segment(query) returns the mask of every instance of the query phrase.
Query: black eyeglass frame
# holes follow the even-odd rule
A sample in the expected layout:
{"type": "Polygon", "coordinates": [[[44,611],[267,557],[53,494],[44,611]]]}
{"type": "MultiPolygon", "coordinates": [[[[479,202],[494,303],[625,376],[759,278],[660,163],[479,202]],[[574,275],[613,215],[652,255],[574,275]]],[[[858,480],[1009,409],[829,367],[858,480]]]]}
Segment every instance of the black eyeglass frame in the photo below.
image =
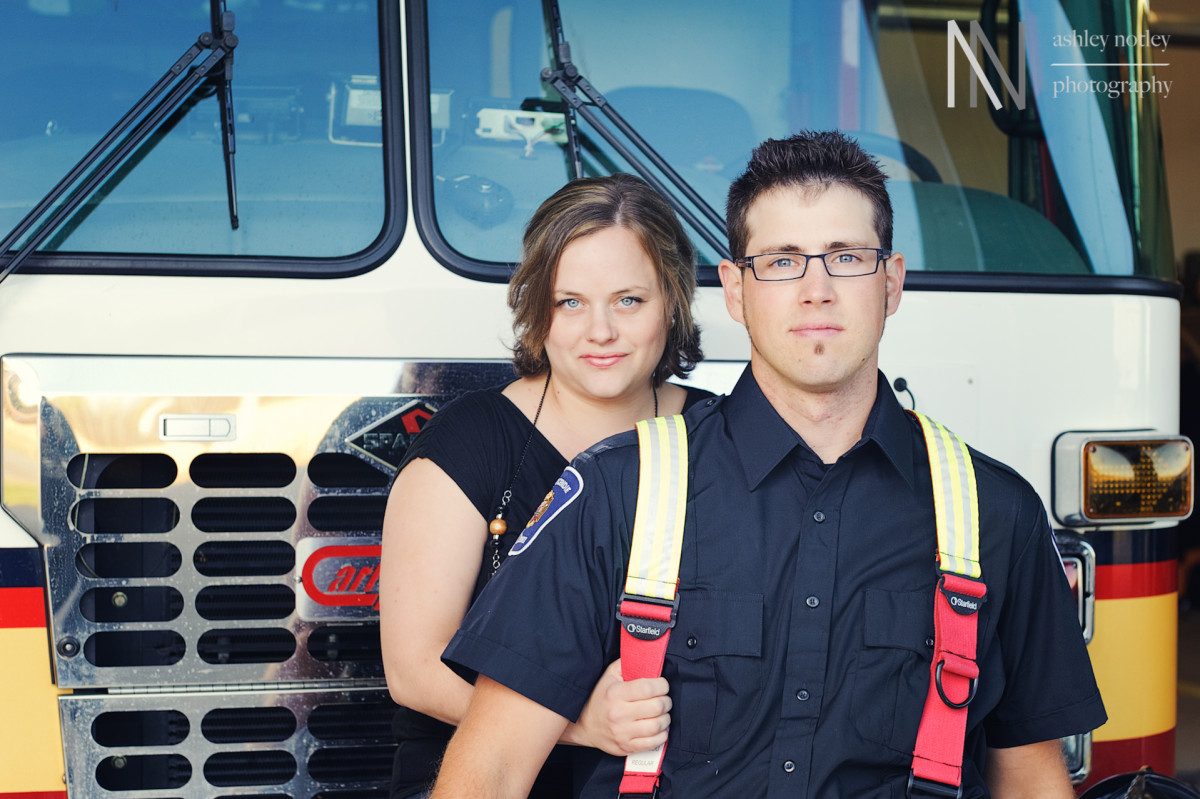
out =
{"type": "Polygon", "coordinates": [[[756,280],[767,282],[783,282],[803,278],[807,272],[809,260],[815,258],[820,259],[827,274],[833,278],[841,278],[867,276],[877,273],[881,265],[893,255],[894,251],[880,248],[866,247],[849,247],[812,255],[795,252],[774,252],[766,253],[734,259],[734,263],[741,268],[749,267],[756,280]],[[872,251],[876,253],[875,267],[870,271],[858,273],[851,275],[836,275],[831,272],[825,257],[847,251],[872,251]],[[768,258],[774,256],[786,256],[805,259],[804,265],[799,274],[794,276],[782,278],[766,278],[760,277],[754,267],[754,260],[760,258],[768,258]]]}

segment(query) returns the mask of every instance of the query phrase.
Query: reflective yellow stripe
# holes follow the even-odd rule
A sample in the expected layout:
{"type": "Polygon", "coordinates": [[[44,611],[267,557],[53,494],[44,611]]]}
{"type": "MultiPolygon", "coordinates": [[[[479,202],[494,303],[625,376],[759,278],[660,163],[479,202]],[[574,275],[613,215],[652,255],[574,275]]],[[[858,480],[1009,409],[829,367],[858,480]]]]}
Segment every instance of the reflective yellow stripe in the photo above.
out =
{"type": "Polygon", "coordinates": [[[981,577],[979,561],[979,526],[978,497],[973,463],[966,445],[960,438],[939,423],[920,413],[911,411],[921,424],[930,462],[938,540],[939,564],[942,570],[973,578],[981,577]]]}
{"type": "Polygon", "coordinates": [[[667,600],[675,598],[681,554],[687,494],[688,456],[686,428],[680,415],[640,421],[636,427],[639,440],[639,485],[633,536],[625,592],[629,594],[667,600]]]}

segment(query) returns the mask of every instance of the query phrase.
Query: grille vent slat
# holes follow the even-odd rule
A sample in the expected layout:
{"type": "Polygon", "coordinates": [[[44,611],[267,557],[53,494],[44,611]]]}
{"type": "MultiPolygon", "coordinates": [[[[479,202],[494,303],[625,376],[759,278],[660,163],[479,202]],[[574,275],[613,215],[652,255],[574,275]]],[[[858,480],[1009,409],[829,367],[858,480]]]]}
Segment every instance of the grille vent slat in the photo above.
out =
{"type": "Polygon", "coordinates": [[[84,593],[80,600],[79,607],[81,614],[91,621],[102,623],[157,622],[169,621],[179,616],[184,606],[183,597],[176,588],[164,586],[141,587],[131,586],[122,588],[110,587],[92,589],[84,593]]]}
{"type": "Polygon", "coordinates": [[[156,755],[119,755],[106,758],[96,766],[96,781],[103,789],[115,791],[178,789],[191,779],[192,768],[187,759],[177,754],[156,755]]]}
{"type": "Polygon", "coordinates": [[[297,471],[295,463],[288,455],[280,453],[203,453],[194,458],[189,467],[189,474],[195,484],[204,488],[229,488],[234,487],[257,488],[279,488],[289,485],[295,478],[297,471]]]}
{"type": "Polygon", "coordinates": [[[308,650],[312,657],[319,661],[360,661],[381,659],[381,650],[378,627],[374,625],[358,625],[354,626],[329,626],[313,630],[308,641],[308,650]]]}
{"type": "Polygon", "coordinates": [[[181,517],[178,508],[170,499],[158,497],[140,498],[101,498],[83,498],[70,509],[70,519],[75,528],[84,534],[108,534],[165,533],[175,529],[181,517]]]}
{"type": "Polygon", "coordinates": [[[313,795],[310,799],[388,799],[389,795],[388,791],[381,789],[376,790],[362,790],[346,791],[342,790],[330,791],[322,791],[313,795]]]}
{"type": "Polygon", "coordinates": [[[309,731],[314,737],[323,741],[342,741],[369,738],[387,739],[397,707],[391,702],[365,704],[365,703],[322,705],[314,708],[309,717],[308,724],[309,731]]]}
{"type": "Polygon", "coordinates": [[[147,711],[123,711],[102,713],[93,721],[91,730],[93,739],[102,746],[110,747],[162,746],[178,744],[189,735],[190,723],[184,714],[176,710],[151,710],[147,711]]]}
{"type": "Polygon", "coordinates": [[[279,585],[221,585],[206,587],[197,594],[195,602],[196,611],[202,617],[209,620],[274,619],[285,618],[295,610],[295,597],[290,587],[279,585]]]}
{"type": "Polygon", "coordinates": [[[221,665],[247,663],[274,663],[286,661],[295,653],[296,642],[290,630],[275,628],[244,629],[213,630],[204,633],[197,642],[197,655],[206,662],[221,665]]]}
{"type": "Polygon", "coordinates": [[[206,576],[215,577],[280,575],[291,571],[295,565],[295,551],[289,543],[281,541],[211,541],[198,546],[192,558],[197,571],[206,576]]]}
{"type": "Polygon", "coordinates": [[[165,454],[138,453],[130,454],[89,454],[78,454],[68,462],[66,470],[69,482],[79,489],[112,489],[131,488],[160,489],[171,485],[177,476],[178,470],[174,460],[165,454]]]}
{"type": "Polygon", "coordinates": [[[179,549],[172,544],[164,542],[87,544],[76,555],[76,567],[78,572],[87,577],[102,579],[141,577],[168,577],[177,573],[182,563],[182,556],[179,549]]]}
{"type": "Polygon", "coordinates": [[[308,521],[315,529],[323,531],[352,531],[381,532],[387,500],[387,496],[371,495],[329,495],[315,498],[308,506],[308,521]]]}
{"type": "Polygon", "coordinates": [[[290,500],[282,497],[209,497],[197,501],[193,507],[191,516],[193,525],[201,531],[213,533],[241,532],[247,533],[274,532],[288,530],[296,521],[296,509],[290,500]]]}
{"type": "Polygon", "coordinates": [[[311,459],[308,466],[308,475],[313,484],[327,488],[385,487],[391,482],[392,477],[358,457],[345,453],[319,453],[311,459]]]}
{"type": "Polygon", "coordinates": [[[227,787],[249,785],[277,785],[288,781],[296,774],[297,766],[295,758],[289,752],[274,750],[263,751],[223,752],[212,755],[204,764],[203,773],[210,784],[221,787],[227,787]]]}
{"type": "Polygon", "coordinates": [[[295,733],[297,726],[296,715],[287,707],[250,707],[242,708],[215,709],[206,714],[201,723],[202,733],[207,740],[217,743],[277,742],[285,740],[295,733]]]}
{"type": "Polygon", "coordinates": [[[322,748],[313,753],[308,762],[308,770],[311,777],[319,782],[326,783],[345,782],[351,780],[361,780],[370,781],[386,779],[391,772],[396,746],[357,746],[352,748],[322,748]]]}
{"type": "Polygon", "coordinates": [[[83,648],[84,654],[88,661],[98,667],[153,666],[171,665],[180,661],[186,650],[186,644],[182,636],[172,630],[151,630],[147,631],[104,631],[95,633],[88,637],[83,648]]]}

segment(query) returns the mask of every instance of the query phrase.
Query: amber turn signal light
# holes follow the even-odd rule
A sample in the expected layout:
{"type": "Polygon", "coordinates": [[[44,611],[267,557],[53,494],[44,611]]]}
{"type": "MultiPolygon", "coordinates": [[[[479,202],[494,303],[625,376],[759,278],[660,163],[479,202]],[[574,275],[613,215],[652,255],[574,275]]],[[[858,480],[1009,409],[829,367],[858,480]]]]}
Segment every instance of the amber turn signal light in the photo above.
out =
{"type": "Polygon", "coordinates": [[[1180,520],[1190,515],[1193,505],[1193,448],[1190,439],[1178,436],[1156,436],[1143,431],[1135,433],[1066,433],[1055,442],[1055,514],[1063,523],[1074,526],[1180,520]]]}

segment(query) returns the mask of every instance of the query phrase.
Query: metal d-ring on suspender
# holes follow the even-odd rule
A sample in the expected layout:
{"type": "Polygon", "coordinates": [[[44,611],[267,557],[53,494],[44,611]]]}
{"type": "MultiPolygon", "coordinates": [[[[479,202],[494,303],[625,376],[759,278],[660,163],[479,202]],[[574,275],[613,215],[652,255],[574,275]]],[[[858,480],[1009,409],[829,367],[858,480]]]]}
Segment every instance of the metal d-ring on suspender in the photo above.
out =
{"type": "Polygon", "coordinates": [[[975,695],[979,670],[976,660],[978,611],[986,598],[986,587],[980,578],[978,497],[972,459],[964,442],[940,424],[919,413],[910,411],[920,422],[930,460],[937,530],[939,579],[934,601],[935,641],[930,684],[920,722],[908,784],[908,797],[962,797],[962,767],[968,706],[975,695]]]}
{"type": "MultiPolygon", "coordinates": [[[[621,623],[620,644],[623,679],[628,680],[661,675],[668,640],[676,619],[678,602],[677,591],[686,507],[688,476],[688,451],[686,429],[681,415],[643,420],[636,425],[639,442],[639,485],[631,550],[624,592],[618,604],[617,617],[621,623]]],[[[653,797],[656,793],[665,753],[665,743],[655,749],[627,756],[618,796],[653,797]]]]}

